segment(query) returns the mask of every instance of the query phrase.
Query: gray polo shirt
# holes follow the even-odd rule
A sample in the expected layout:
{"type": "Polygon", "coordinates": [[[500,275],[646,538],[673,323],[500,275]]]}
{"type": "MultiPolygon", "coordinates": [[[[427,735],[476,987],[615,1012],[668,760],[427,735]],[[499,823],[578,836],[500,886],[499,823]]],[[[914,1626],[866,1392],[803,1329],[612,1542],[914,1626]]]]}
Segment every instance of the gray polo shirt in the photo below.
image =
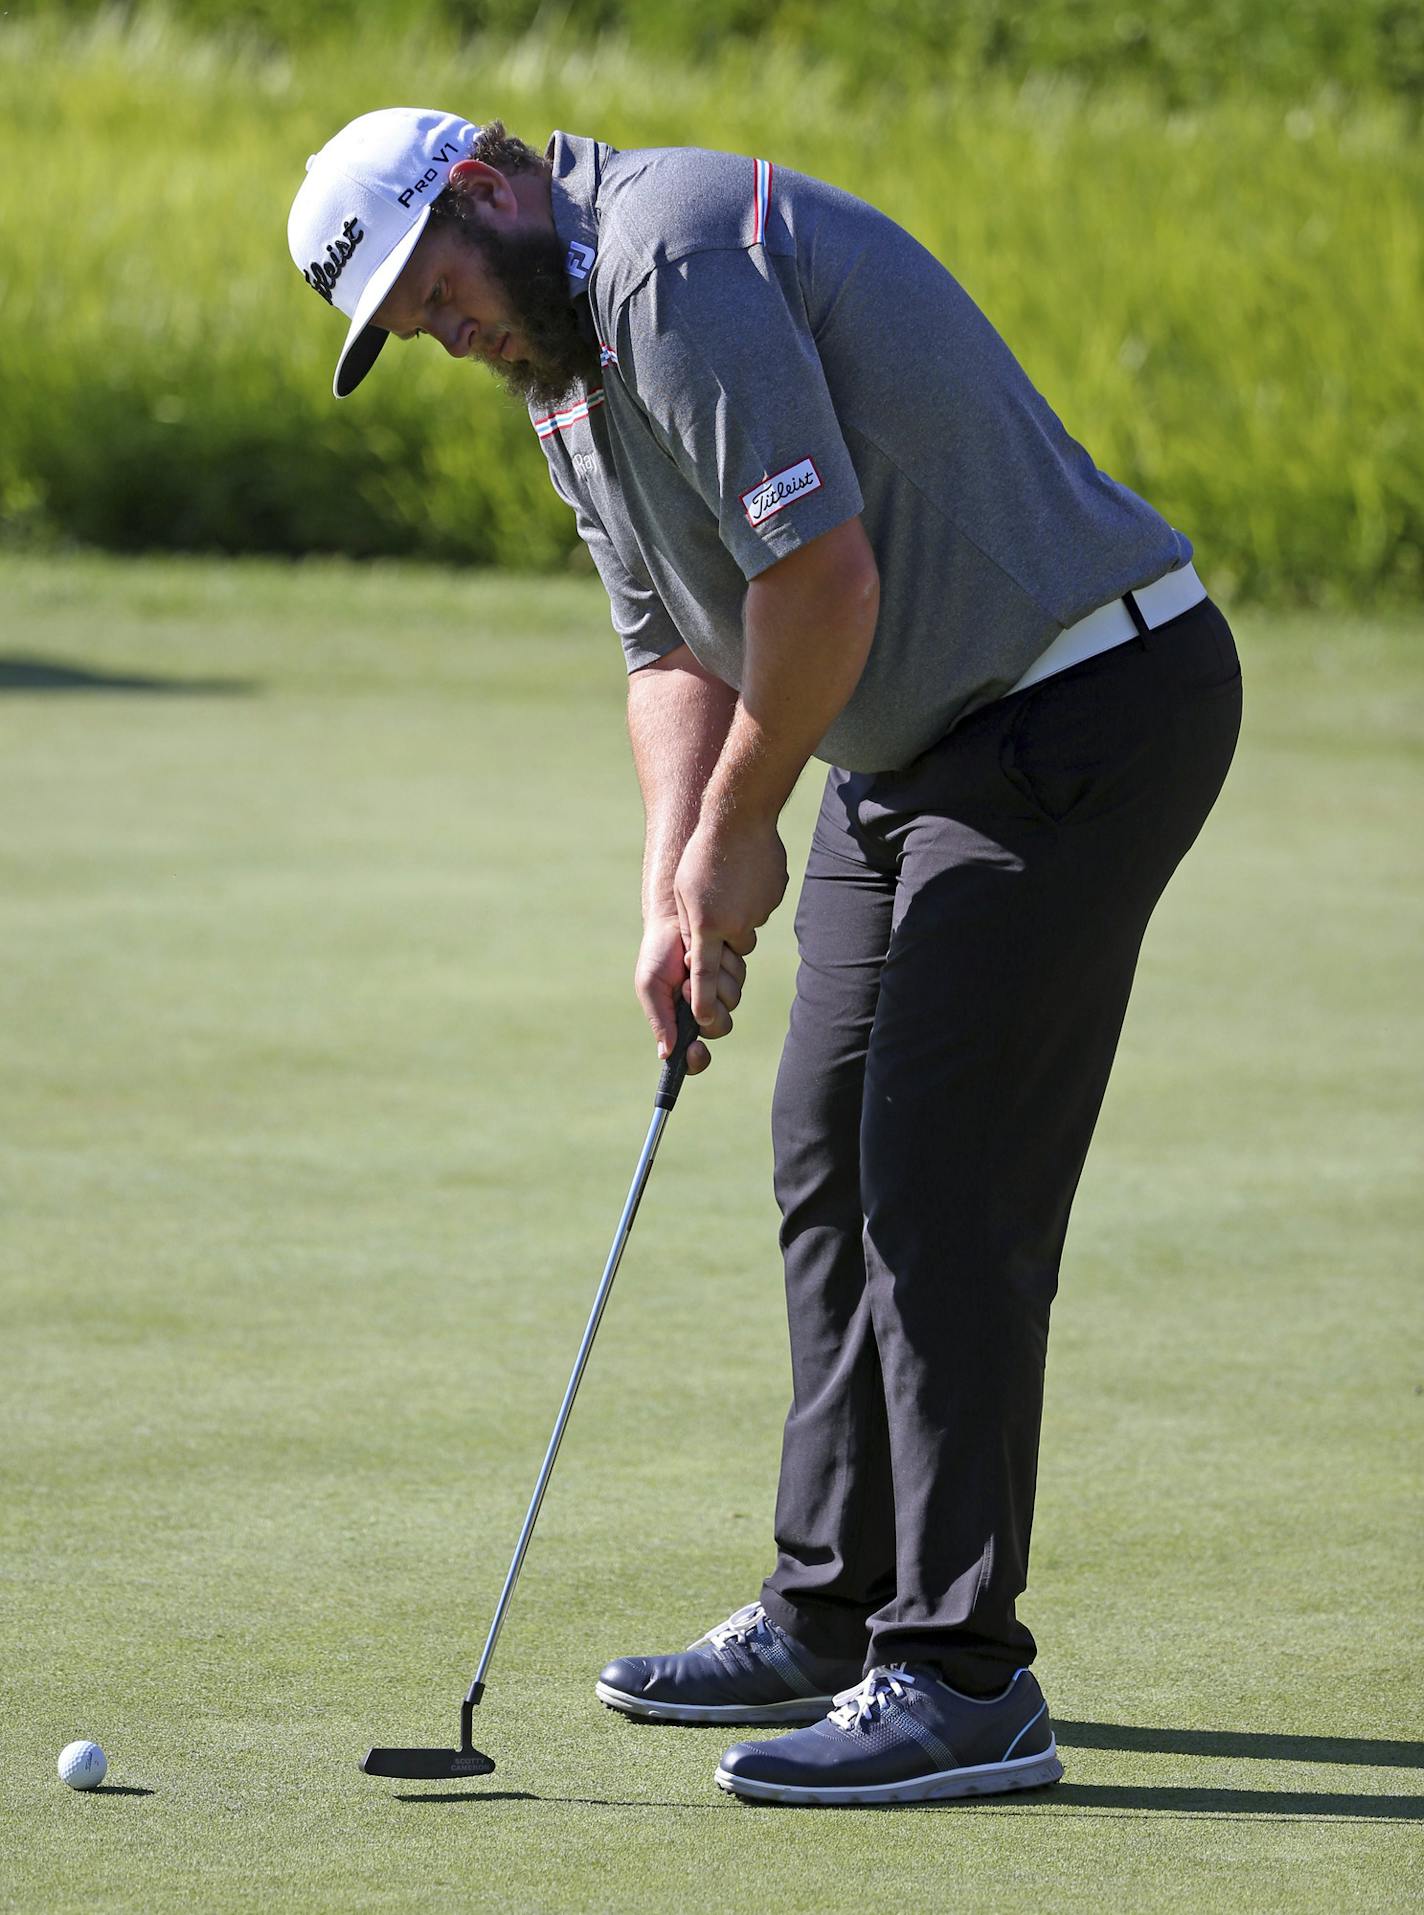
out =
{"type": "Polygon", "coordinates": [[[880,570],[880,612],[871,654],[854,695],[816,748],[825,761],[862,772],[903,766],[970,712],[1005,692],[1063,628],[1126,590],[1146,584],[1190,560],[1191,545],[1143,501],[1098,470],[1033,387],[998,335],[944,267],[890,219],[845,192],[762,161],[695,149],[627,150],[556,132],[550,144],[553,213],[572,293],[603,361],[602,380],[554,412],[531,410],[557,492],[570,504],[605,585],[630,672],[685,643],[708,671],[740,687],[746,583],[787,554],[860,513],[880,570]]]}

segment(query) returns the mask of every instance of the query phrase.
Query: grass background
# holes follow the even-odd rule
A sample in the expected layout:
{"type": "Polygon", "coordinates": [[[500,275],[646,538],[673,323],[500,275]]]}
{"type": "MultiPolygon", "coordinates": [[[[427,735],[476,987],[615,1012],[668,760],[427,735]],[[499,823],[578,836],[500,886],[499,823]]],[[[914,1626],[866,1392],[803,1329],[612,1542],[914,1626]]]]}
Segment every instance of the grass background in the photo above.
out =
{"type": "Polygon", "coordinates": [[[411,556],[560,570],[575,541],[523,413],[430,347],[395,355],[348,405],[329,398],[341,326],[305,287],[285,251],[286,216],[304,158],[354,114],[404,98],[502,118],[537,143],[555,126],[628,144],[696,143],[761,155],[833,180],[884,207],[944,259],[994,321],[1075,436],[1193,537],[1213,588],[1240,602],[1416,603],[1424,586],[1424,434],[1418,379],[1419,311],[1424,308],[1424,162],[1411,9],[1319,0],[1281,12],[1252,0],[1160,4],[1133,15],[1112,4],[780,7],[766,37],[747,39],[736,0],[699,14],[627,6],[540,12],[524,37],[458,37],[460,17],[511,26],[497,4],[418,26],[419,7],[347,8],[334,36],[319,4],[273,9],[205,7],[182,12],[14,7],[0,19],[0,298],[8,336],[0,364],[0,539],[23,545],[411,556]],[[606,16],[621,36],[589,37],[606,16]]]}
{"type": "MultiPolygon", "coordinates": [[[[1158,912],[1072,1232],[1056,1319],[1029,1615],[1062,1736],[1068,1780],[1041,1798],[883,1816],[744,1810],[711,1786],[720,1735],[631,1726],[596,1706],[590,1680],[606,1654],[679,1645],[754,1592],[764,1568],[786,1371],[765,1112],[791,981],[789,912],[767,928],[738,1032],[678,1107],[601,1335],[478,1722],[498,1774],[434,1799],[356,1774],[368,1741],[444,1741],[478,1652],[646,1123],[656,1067],[627,983],[636,935],[637,798],[620,731],[622,676],[597,586],[343,565],[56,562],[0,557],[0,810],[3,1216],[0,1246],[1,1906],[32,1909],[898,1910],[907,1908],[1398,1909],[1419,1895],[1418,1451],[1420,618],[1243,615],[1248,729],[1222,804],[1158,912]],[[77,1797],[54,1779],[55,1752],[77,1734],[103,1742],[117,1793],[77,1797]]],[[[805,847],[814,778],[787,822],[793,863],[805,847]]]]}
{"type": "MultiPolygon", "coordinates": [[[[1424,99],[1424,20],[1396,0],[1296,0],[1284,11],[1272,0],[1156,0],[1135,12],[1112,0],[799,0],[542,0],[532,9],[528,0],[363,0],[359,16],[382,33],[522,36],[530,26],[568,43],[618,36],[655,55],[697,62],[745,43],[840,65],[852,86],[903,82],[907,73],[934,80],[972,81],[989,74],[1017,81],[1048,70],[1092,85],[1130,82],[1148,87],[1170,106],[1249,92],[1300,101],[1327,84],[1340,90],[1395,94],[1417,108],[1424,99]]],[[[240,27],[265,46],[292,49],[352,28],[352,9],[342,0],[167,0],[170,16],[205,33],[240,27]]],[[[31,11],[73,18],[143,14],[142,0],[32,0],[31,11]]]]}

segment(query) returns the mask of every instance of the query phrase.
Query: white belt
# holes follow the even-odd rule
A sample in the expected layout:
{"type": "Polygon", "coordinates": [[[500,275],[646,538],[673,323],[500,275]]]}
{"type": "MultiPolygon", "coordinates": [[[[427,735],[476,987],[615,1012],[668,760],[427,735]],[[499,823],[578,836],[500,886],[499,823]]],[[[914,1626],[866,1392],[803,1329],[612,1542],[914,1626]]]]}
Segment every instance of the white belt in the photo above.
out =
{"type": "Polygon", "coordinates": [[[1133,638],[1139,630],[1126,601],[1132,599],[1147,630],[1153,630],[1191,609],[1206,597],[1206,590],[1190,563],[1149,584],[1101,607],[1062,631],[1009,690],[1014,693],[1133,638]]]}

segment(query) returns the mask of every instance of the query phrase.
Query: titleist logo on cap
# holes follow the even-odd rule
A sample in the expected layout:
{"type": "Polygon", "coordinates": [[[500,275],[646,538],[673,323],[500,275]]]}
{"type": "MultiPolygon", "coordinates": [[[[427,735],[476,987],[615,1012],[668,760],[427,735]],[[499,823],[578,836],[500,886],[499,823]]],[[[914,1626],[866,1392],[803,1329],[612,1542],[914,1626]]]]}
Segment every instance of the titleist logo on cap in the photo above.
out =
{"type": "Polygon", "coordinates": [[[337,236],[328,242],[325,259],[312,261],[304,271],[304,278],[329,305],[333,303],[332,289],[356,247],[366,235],[358,217],[354,216],[346,220],[337,236]]]}

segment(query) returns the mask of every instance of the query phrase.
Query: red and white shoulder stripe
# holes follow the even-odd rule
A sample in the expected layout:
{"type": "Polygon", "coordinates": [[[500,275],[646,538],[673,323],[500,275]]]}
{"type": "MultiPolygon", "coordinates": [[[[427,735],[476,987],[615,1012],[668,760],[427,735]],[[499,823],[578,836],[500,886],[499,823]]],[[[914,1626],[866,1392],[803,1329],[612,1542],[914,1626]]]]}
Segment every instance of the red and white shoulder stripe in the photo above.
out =
{"type": "Polygon", "coordinates": [[[773,168],[772,163],[761,160],[754,160],[755,178],[752,241],[754,245],[763,243],[766,234],[772,188],[773,168]]]}
{"type": "Polygon", "coordinates": [[[532,422],[540,441],[546,440],[587,418],[595,408],[604,404],[605,396],[602,386],[588,390],[585,399],[536,419],[532,422]]]}

